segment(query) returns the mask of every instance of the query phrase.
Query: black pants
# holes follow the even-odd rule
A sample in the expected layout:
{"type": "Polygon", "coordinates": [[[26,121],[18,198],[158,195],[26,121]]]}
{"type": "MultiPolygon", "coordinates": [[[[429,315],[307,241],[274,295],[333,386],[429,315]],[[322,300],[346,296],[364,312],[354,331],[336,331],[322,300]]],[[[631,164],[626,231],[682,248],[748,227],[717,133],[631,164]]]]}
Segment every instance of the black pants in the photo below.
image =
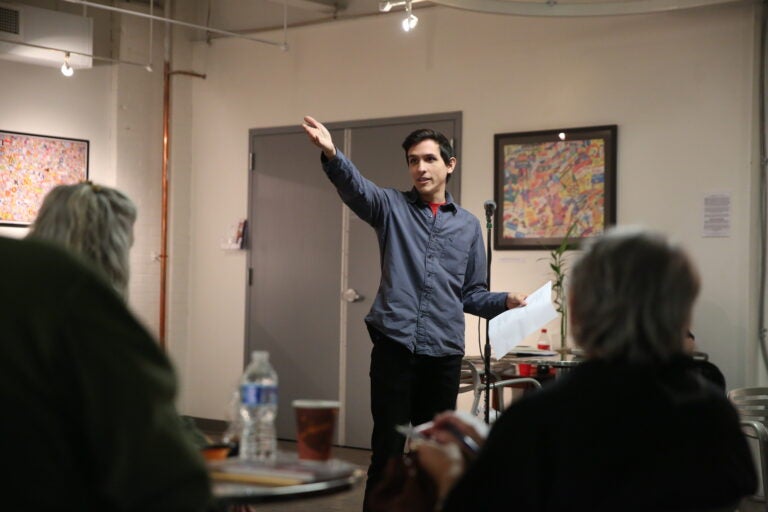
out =
{"type": "Polygon", "coordinates": [[[382,472],[389,458],[403,454],[405,438],[395,430],[395,425],[409,423],[416,425],[431,420],[439,412],[455,409],[459,384],[462,356],[433,357],[414,354],[400,344],[386,338],[372,330],[371,335],[374,344],[371,355],[370,377],[371,389],[371,411],[374,425],[371,440],[372,452],[365,492],[364,511],[370,510],[368,503],[370,492],[380,480],[382,472]]]}

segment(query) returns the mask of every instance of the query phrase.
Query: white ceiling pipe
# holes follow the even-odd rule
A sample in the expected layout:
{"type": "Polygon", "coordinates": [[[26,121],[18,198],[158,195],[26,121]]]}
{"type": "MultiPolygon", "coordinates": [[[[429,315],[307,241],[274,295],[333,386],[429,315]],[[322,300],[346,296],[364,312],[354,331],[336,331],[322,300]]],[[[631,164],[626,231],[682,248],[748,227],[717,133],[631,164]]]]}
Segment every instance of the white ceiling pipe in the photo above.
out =
{"type": "Polygon", "coordinates": [[[168,18],[161,16],[157,16],[135,11],[101,4],[84,0],[63,0],[69,3],[79,4],[91,7],[134,16],[146,18],[163,22],[201,30],[213,33],[225,35],[279,47],[284,50],[287,50],[287,44],[283,43],[251,37],[243,34],[205,26],[168,18]]]}
{"type": "Polygon", "coordinates": [[[497,14],[528,16],[571,17],[584,16],[606,16],[644,14],[693,8],[746,0],[635,0],[620,2],[575,3],[561,4],[554,0],[546,2],[523,2],[500,0],[430,0],[434,4],[466,10],[497,14]]]}

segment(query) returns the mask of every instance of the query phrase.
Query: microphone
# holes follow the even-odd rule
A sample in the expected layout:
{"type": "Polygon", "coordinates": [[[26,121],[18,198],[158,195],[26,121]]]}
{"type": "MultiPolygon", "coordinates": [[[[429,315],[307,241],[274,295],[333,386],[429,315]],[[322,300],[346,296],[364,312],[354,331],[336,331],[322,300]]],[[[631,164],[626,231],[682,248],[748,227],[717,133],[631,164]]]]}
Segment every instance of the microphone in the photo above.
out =
{"type": "Polygon", "coordinates": [[[489,200],[485,201],[484,206],[486,217],[490,219],[493,215],[496,209],[496,203],[492,200],[489,200]]]}

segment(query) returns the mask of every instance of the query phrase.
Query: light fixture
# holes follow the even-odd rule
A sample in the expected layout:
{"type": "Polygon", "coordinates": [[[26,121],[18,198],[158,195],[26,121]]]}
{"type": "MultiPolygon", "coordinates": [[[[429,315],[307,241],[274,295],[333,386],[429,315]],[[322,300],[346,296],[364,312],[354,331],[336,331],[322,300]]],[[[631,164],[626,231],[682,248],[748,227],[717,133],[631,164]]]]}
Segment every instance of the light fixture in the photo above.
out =
{"type": "Polygon", "coordinates": [[[418,19],[414,14],[409,14],[402,22],[402,27],[404,31],[408,32],[416,27],[418,23],[418,19]]]}
{"type": "Polygon", "coordinates": [[[407,0],[405,4],[405,8],[406,16],[402,23],[402,27],[404,31],[409,32],[416,27],[418,23],[418,19],[412,12],[412,0],[407,0]]]}
{"type": "Polygon", "coordinates": [[[560,140],[564,140],[566,139],[566,135],[565,132],[560,132],[558,135],[558,136],[560,140]]]}
{"type": "Polygon", "coordinates": [[[64,62],[61,67],[61,72],[65,77],[69,77],[73,76],[74,71],[69,62],[70,57],[70,53],[69,52],[65,52],[64,62]]]}

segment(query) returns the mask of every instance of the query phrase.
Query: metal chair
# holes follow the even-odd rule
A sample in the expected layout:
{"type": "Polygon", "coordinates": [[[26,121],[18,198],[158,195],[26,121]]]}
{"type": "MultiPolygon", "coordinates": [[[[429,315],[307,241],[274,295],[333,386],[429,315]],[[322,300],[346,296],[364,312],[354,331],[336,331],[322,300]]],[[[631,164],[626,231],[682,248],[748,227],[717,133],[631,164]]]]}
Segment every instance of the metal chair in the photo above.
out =
{"type": "MultiPolygon", "coordinates": [[[[480,416],[480,405],[483,394],[486,390],[486,386],[482,379],[483,373],[472,362],[465,360],[462,363],[462,381],[464,384],[460,385],[459,392],[473,391],[473,400],[470,412],[474,416],[480,416]]],[[[489,387],[491,391],[498,391],[495,395],[493,407],[500,413],[506,409],[504,397],[503,388],[521,384],[531,385],[535,388],[541,388],[541,384],[537,379],[526,377],[520,377],[502,380],[496,380],[497,376],[492,373],[491,377],[492,381],[489,387]]]]}
{"type": "Polygon", "coordinates": [[[751,499],[766,503],[766,510],[768,510],[768,502],[766,502],[766,489],[768,489],[768,429],[766,425],[768,421],[768,387],[754,387],[750,388],[742,388],[731,390],[727,395],[739,413],[742,429],[749,443],[758,473],[758,491],[751,499]]]}
{"type": "Polygon", "coordinates": [[[708,361],[709,357],[707,353],[698,351],[694,351],[691,355],[693,359],[703,361],[708,361]]]}

